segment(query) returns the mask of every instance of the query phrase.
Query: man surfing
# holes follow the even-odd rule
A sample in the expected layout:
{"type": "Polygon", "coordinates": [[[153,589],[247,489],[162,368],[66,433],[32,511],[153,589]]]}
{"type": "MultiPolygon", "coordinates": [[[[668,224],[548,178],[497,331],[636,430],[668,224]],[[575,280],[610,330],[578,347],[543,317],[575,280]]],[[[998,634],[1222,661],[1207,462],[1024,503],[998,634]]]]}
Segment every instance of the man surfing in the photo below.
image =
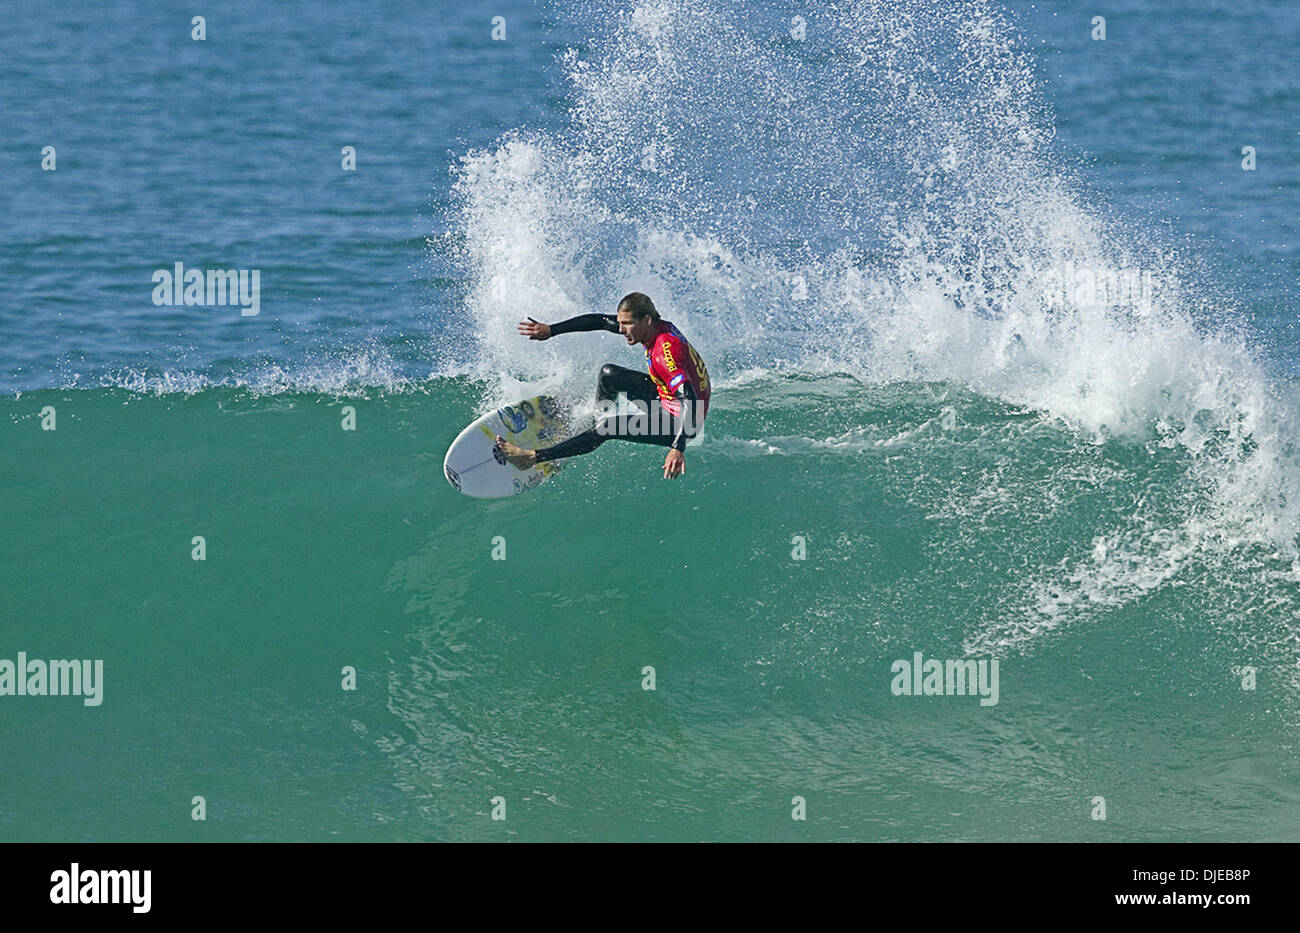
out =
{"type": "Polygon", "coordinates": [[[685,443],[697,434],[706,416],[710,395],[710,381],[704,362],[672,323],[661,319],[650,297],[635,291],[622,298],[614,315],[585,314],[551,325],[529,319],[518,324],[518,331],[532,340],[546,340],[559,334],[600,330],[622,334],[629,345],[642,344],[649,374],[606,363],[600,370],[597,385],[597,401],[614,403],[620,391],[644,413],[606,416],[591,429],[551,447],[528,451],[497,435],[496,444],[508,461],[523,471],[538,463],[589,453],[610,437],[670,447],[664,463],[664,479],[685,473],[685,443]]]}

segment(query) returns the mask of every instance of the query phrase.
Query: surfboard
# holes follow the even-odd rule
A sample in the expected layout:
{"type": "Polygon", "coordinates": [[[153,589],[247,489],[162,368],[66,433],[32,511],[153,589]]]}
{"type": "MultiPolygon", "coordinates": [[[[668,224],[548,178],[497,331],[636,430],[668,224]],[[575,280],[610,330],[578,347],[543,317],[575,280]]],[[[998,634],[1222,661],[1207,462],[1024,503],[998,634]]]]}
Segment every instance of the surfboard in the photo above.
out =
{"type": "Polygon", "coordinates": [[[549,396],[539,396],[489,412],[467,426],[451,444],[444,459],[444,474],[453,487],[463,494],[479,498],[502,498],[526,492],[560,471],[562,465],[556,461],[541,463],[527,470],[521,470],[507,462],[496,448],[495,438],[498,434],[520,446],[529,449],[551,446],[564,438],[567,412],[558,400],[549,396]]]}

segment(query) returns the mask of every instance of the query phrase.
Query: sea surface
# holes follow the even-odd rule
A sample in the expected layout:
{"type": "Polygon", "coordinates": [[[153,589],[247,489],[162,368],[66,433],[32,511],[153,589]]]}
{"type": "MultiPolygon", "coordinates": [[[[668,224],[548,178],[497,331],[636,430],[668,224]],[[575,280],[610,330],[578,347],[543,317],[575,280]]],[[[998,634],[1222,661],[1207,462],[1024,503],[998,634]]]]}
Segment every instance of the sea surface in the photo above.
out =
{"type": "Polygon", "coordinates": [[[1300,839],[1300,75],[1300,9],[1285,0],[1102,3],[885,0],[800,4],[723,0],[499,0],[488,6],[440,2],[172,4],[10,0],[0,46],[0,841],[509,840],[1236,841],[1300,839]],[[628,291],[645,291],[701,352],[716,385],[703,439],[688,450],[686,476],[665,482],[659,450],[610,442],[526,496],[487,502],[457,495],[440,470],[450,440],[478,414],[542,391],[587,405],[601,363],[640,366],[640,350],[596,332],[530,343],[513,326],[613,308],[628,291]],[[923,659],[998,661],[997,703],[972,695],[898,695],[897,665],[923,659]],[[4,694],[4,661],[101,660],[100,700],[4,694]],[[154,276],[175,267],[258,272],[259,304],[167,303],[154,276]]]}

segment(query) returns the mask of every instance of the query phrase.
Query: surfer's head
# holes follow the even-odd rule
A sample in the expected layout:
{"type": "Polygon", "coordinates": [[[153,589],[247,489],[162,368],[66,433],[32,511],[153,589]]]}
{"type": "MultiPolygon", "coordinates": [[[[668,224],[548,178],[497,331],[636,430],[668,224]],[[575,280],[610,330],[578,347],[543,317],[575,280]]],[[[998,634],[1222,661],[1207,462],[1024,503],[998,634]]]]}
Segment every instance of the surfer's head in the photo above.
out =
{"type": "Polygon", "coordinates": [[[623,297],[617,308],[617,316],[620,333],[624,335],[629,344],[640,343],[647,344],[652,340],[656,326],[660,319],[653,302],[646,294],[634,292],[623,297]]]}

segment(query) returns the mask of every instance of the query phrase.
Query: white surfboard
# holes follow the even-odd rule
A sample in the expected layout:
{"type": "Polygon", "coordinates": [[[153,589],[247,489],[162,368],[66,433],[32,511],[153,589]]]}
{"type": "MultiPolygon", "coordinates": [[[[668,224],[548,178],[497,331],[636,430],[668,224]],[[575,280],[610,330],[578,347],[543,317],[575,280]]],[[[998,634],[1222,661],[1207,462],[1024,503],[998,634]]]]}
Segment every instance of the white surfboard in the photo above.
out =
{"type": "Polygon", "coordinates": [[[539,396],[488,413],[467,426],[451,444],[444,461],[444,473],[449,482],[463,494],[480,498],[502,498],[522,493],[542,483],[561,469],[561,464],[555,461],[540,463],[527,470],[521,470],[507,462],[496,448],[495,438],[497,434],[529,450],[550,446],[564,439],[567,412],[554,397],[539,396]]]}

